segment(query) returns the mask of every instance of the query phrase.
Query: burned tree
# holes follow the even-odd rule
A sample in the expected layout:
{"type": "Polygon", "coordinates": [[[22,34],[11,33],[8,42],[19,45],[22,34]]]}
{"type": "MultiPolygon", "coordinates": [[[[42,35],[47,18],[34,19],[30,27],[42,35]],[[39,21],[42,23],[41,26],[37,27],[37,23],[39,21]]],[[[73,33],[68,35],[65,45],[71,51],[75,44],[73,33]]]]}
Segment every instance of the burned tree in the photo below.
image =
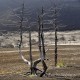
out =
{"type": "Polygon", "coordinates": [[[43,16],[44,12],[43,11],[43,6],[42,8],[42,12],[41,16],[38,16],[38,25],[39,23],[38,32],[39,44],[39,50],[42,64],[43,68],[43,71],[40,76],[41,77],[46,73],[47,67],[47,66],[44,60],[47,58],[45,58],[46,52],[45,51],[44,40],[43,27],[43,16]]]}
{"type": "Polygon", "coordinates": [[[59,24],[60,21],[58,19],[60,12],[61,8],[59,8],[58,9],[57,4],[54,3],[54,7],[53,16],[54,16],[53,19],[54,17],[53,21],[54,33],[55,31],[54,35],[55,33],[55,52],[54,50],[55,54],[54,58],[55,60],[55,67],[57,67],[58,59],[58,39],[57,35],[59,35],[57,33],[59,28],[64,26],[61,25],[63,24],[59,24]]]}
{"type": "Polygon", "coordinates": [[[21,50],[23,41],[23,27],[24,15],[24,4],[23,2],[22,7],[20,17],[20,40],[19,49],[19,53],[22,59],[26,64],[31,65],[30,61],[29,61],[26,59],[24,57],[21,50]]]}
{"type": "Polygon", "coordinates": [[[43,31],[43,24],[42,24],[39,22],[41,25],[38,27],[40,28],[39,32],[40,36],[39,34],[40,41],[39,39],[40,44],[39,48],[41,56],[40,58],[34,61],[33,62],[32,55],[32,49],[31,36],[31,30],[29,26],[29,43],[30,51],[29,55],[30,57],[30,61],[29,61],[26,59],[25,58],[23,55],[21,50],[23,41],[23,28],[24,14],[24,4],[23,2],[21,14],[20,19],[21,17],[20,22],[20,37],[21,41],[20,39],[19,49],[19,53],[23,61],[30,66],[30,74],[33,75],[31,74],[37,75],[37,70],[41,72],[40,77],[41,77],[45,74],[46,74],[47,67],[45,61],[44,63],[45,57],[45,49],[44,44],[43,31]],[[43,67],[43,71],[42,71],[37,68],[36,68],[38,63],[39,63],[42,62],[43,67]],[[41,48],[41,46],[42,46],[42,47],[41,48]]]}
{"type": "Polygon", "coordinates": [[[45,51],[45,47],[44,42],[44,38],[43,27],[44,29],[43,24],[43,19],[44,11],[42,6],[42,13],[41,26],[41,36],[42,42],[43,54],[44,59],[46,54],[45,51]]]}
{"type": "Polygon", "coordinates": [[[57,9],[55,7],[54,12],[54,25],[55,37],[55,66],[57,66],[57,55],[58,57],[57,50],[57,39],[58,41],[57,36],[57,9]]]}
{"type": "Polygon", "coordinates": [[[60,10],[60,9],[56,7],[58,6],[54,3],[53,2],[54,6],[55,7],[51,7],[48,12],[49,12],[48,15],[49,18],[50,16],[51,20],[50,24],[52,25],[52,29],[54,30],[54,35],[55,39],[54,44],[54,63],[55,67],[57,67],[58,59],[58,44],[57,46],[58,42],[58,36],[57,38],[58,33],[57,35],[58,29],[60,26],[58,22],[58,15],[60,14],[58,14],[60,10]]]}
{"type": "Polygon", "coordinates": [[[19,53],[23,61],[30,66],[31,71],[31,75],[33,73],[32,70],[32,58],[31,45],[31,32],[29,30],[29,41],[30,45],[29,43],[30,47],[30,61],[27,60],[27,58],[26,60],[22,54],[21,50],[23,38],[23,27],[24,15],[24,2],[22,5],[22,9],[20,19],[21,17],[20,22],[20,37],[21,41],[20,39],[19,49],[19,53]]]}

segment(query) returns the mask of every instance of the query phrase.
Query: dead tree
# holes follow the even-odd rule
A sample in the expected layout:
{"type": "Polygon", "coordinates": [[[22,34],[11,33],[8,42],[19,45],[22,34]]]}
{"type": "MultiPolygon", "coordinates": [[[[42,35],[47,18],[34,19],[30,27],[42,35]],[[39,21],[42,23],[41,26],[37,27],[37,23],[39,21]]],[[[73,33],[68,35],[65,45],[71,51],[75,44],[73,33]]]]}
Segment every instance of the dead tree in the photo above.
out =
{"type": "Polygon", "coordinates": [[[30,71],[31,69],[30,73],[35,75],[36,74],[37,76],[37,70],[42,71],[40,70],[37,68],[36,68],[38,63],[41,62],[41,58],[37,59],[38,60],[33,61],[32,56],[32,50],[31,37],[31,30],[29,30],[29,40],[30,52],[30,56],[29,54],[30,58],[30,71]]]}
{"type": "Polygon", "coordinates": [[[54,54],[55,52],[54,56],[55,62],[55,67],[57,67],[58,59],[58,39],[57,34],[58,36],[57,31],[58,33],[58,28],[60,28],[60,25],[58,20],[58,16],[61,9],[56,6],[58,5],[54,3],[54,8],[53,13],[54,11],[53,16],[54,16],[53,19],[53,24],[55,35],[55,50],[54,54]]]}
{"type": "Polygon", "coordinates": [[[42,12],[41,16],[42,17],[38,16],[38,25],[39,23],[38,32],[39,44],[39,48],[41,60],[43,68],[43,70],[41,74],[40,75],[41,78],[45,73],[46,75],[47,66],[44,60],[45,60],[45,54],[46,54],[45,50],[44,41],[43,28],[43,6],[42,8],[42,12]]]}
{"type": "Polygon", "coordinates": [[[19,49],[19,53],[23,61],[30,66],[31,72],[32,75],[32,58],[31,45],[31,32],[29,30],[29,36],[30,48],[30,61],[29,61],[26,59],[24,57],[21,50],[22,46],[23,36],[23,27],[24,15],[24,4],[23,2],[22,7],[20,17],[20,40],[19,49]]]}
{"type": "MultiPolygon", "coordinates": [[[[23,61],[30,66],[30,74],[38,74],[36,73],[38,69],[39,71],[43,72],[35,67],[37,66],[37,65],[40,61],[41,63],[41,58],[37,59],[38,60],[33,61],[32,56],[32,50],[31,37],[31,31],[29,29],[29,42],[30,48],[30,52],[29,57],[30,55],[30,61],[29,61],[26,59],[25,58],[22,53],[21,48],[22,48],[23,34],[23,25],[24,11],[24,4],[23,2],[22,9],[20,19],[20,40],[19,49],[19,53],[23,61]]],[[[30,27],[29,26],[29,28],[30,28],[30,27]]]]}
{"type": "Polygon", "coordinates": [[[58,42],[57,35],[57,9],[55,7],[54,12],[54,25],[55,37],[55,66],[57,66],[57,55],[58,57],[57,50],[57,40],[58,42]]]}
{"type": "MultiPolygon", "coordinates": [[[[23,61],[30,66],[30,74],[36,74],[37,76],[37,71],[40,71],[41,72],[40,77],[41,77],[45,74],[46,74],[47,67],[45,61],[44,62],[45,58],[45,53],[48,51],[45,52],[44,40],[43,33],[43,24],[40,23],[42,22],[39,22],[40,26],[39,24],[39,38],[40,40],[39,41],[40,45],[39,43],[40,56],[41,54],[40,58],[34,61],[33,62],[32,55],[32,49],[31,36],[31,31],[29,26],[29,43],[30,51],[29,55],[30,57],[30,61],[26,59],[25,58],[23,55],[21,50],[23,41],[23,28],[24,14],[24,2],[22,5],[22,9],[20,19],[20,40],[19,49],[19,53],[23,61]],[[42,71],[37,68],[36,68],[38,63],[39,63],[42,62],[43,67],[43,71],[42,71]]],[[[42,9],[42,16],[43,14],[43,7],[42,9]]],[[[40,20],[39,19],[39,21],[40,21],[40,20]]]]}
{"type": "Polygon", "coordinates": [[[42,6],[42,15],[41,19],[42,17],[41,22],[41,36],[42,42],[43,54],[44,59],[46,54],[45,51],[44,39],[43,26],[43,17],[44,11],[42,6]]]}

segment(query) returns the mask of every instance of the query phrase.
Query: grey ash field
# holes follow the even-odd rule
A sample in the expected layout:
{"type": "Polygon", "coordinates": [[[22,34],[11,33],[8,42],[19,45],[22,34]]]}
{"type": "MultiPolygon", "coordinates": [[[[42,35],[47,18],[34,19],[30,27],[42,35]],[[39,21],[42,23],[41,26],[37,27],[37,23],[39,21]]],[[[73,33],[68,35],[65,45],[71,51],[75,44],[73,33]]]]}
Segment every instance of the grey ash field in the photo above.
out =
{"type": "MultiPolygon", "coordinates": [[[[48,46],[45,48],[49,48],[49,52],[48,50],[47,55],[46,57],[50,60],[46,61],[46,62],[48,66],[48,68],[47,72],[50,76],[49,78],[44,76],[43,78],[37,77],[33,76],[35,77],[30,76],[30,77],[25,75],[26,72],[29,71],[29,66],[23,62],[19,55],[19,54],[16,50],[18,49],[16,48],[1,48],[0,51],[0,80],[80,80],[80,45],[58,45],[58,66],[56,69],[54,66],[54,46],[50,45],[52,46],[48,46]],[[9,52],[12,51],[14,52],[9,52]]],[[[38,58],[39,56],[39,55],[38,51],[35,50],[34,52],[34,49],[38,48],[36,47],[37,46],[33,47],[33,52],[32,50],[33,58],[34,60],[38,58]]],[[[24,53],[25,59],[26,57],[29,61],[29,51],[26,51],[30,48],[24,48],[23,55],[24,53]]],[[[41,69],[42,69],[41,67],[41,63],[37,66],[41,69]]]]}

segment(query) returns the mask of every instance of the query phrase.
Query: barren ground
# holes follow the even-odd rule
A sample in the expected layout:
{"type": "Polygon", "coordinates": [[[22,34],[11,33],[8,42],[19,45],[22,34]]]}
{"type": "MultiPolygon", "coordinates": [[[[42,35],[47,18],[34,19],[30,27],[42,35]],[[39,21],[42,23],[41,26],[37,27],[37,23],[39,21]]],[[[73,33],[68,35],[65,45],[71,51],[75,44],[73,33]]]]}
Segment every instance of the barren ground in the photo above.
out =
{"type": "MultiPolygon", "coordinates": [[[[29,76],[31,77],[25,75],[26,72],[29,71],[29,66],[22,61],[17,51],[16,50],[18,49],[2,48],[0,50],[0,80],[80,80],[80,45],[59,45],[58,48],[58,66],[56,69],[54,66],[54,46],[47,46],[46,49],[48,48],[50,50],[47,52],[47,56],[46,57],[50,60],[46,61],[46,62],[48,66],[47,74],[51,75],[49,76],[51,77],[45,77],[45,76],[42,78],[37,77],[33,77],[29,76]],[[12,51],[14,52],[9,52],[12,51]],[[63,67],[58,67],[61,66],[63,67]]],[[[29,60],[29,48],[24,48],[24,49],[23,53],[25,57],[29,60]]],[[[37,51],[33,49],[33,58],[34,60],[38,58],[39,56],[39,55],[38,51],[37,51]]],[[[41,63],[37,66],[41,69],[42,69],[41,64],[41,63]]],[[[37,49],[37,47],[34,48],[37,49]]]]}

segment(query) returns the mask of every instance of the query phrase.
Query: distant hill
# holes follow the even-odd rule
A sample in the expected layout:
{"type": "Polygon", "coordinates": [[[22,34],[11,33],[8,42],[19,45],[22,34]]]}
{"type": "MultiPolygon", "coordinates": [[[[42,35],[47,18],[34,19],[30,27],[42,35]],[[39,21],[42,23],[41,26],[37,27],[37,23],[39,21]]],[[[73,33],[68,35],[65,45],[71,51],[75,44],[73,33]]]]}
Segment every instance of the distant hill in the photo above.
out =
{"type": "MultiPolygon", "coordinates": [[[[55,0],[58,4],[60,3],[60,5],[58,5],[58,7],[61,6],[59,7],[63,10],[60,11],[59,21],[60,19],[61,21],[60,23],[64,25],[66,25],[66,27],[58,29],[61,30],[75,30],[73,29],[77,30],[80,29],[80,0],[55,0]]],[[[18,25],[19,19],[17,19],[17,18],[14,14],[14,12],[16,9],[17,11],[20,6],[21,8],[22,0],[0,0],[0,30],[16,30],[18,29],[18,25]]],[[[45,11],[49,11],[47,10],[54,4],[50,1],[54,1],[52,0],[24,0],[25,2],[25,8],[28,10],[26,11],[30,11],[30,16],[27,17],[32,19],[30,21],[30,22],[34,22],[37,21],[37,13],[40,12],[42,6],[44,7],[45,11]]],[[[36,29],[36,25],[35,28],[31,28],[34,30],[36,29]]]]}

